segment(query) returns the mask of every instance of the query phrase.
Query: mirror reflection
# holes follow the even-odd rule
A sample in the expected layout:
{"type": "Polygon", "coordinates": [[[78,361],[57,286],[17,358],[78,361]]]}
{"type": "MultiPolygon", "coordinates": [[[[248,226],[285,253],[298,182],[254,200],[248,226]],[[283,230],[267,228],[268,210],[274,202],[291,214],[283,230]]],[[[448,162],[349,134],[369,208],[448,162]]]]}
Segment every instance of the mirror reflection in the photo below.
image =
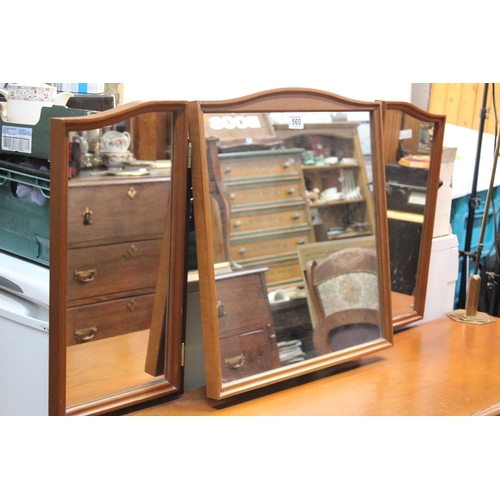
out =
{"type": "MultiPolygon", "coordinates": [[[[157,369],[158,364],[164,363],[165,351],[164,331],[151,331],[161,252],[168,252],[170,234],[166,229],[170,215],[172,146],[173,142],[173,113],[169,112],[141,113],[128,119],[98,128],[81,129],[68,134],[69,149],[67,243],[67,301],[66,405],[69,410],[102,399],[153,385],[165,381],[164,372],[157,369]]],[[[169,279],[168,270],[162,276],[166,283],[169,279]]],[[[161,311],[165,311],[164,296],[161,311]]]]}
{"type": "Polygon", "coordinates": [[[369,112],[289,112],[285,113],[204,113],[204,125],[209,176],[222,382],[227,383],[382,339],[379,267],[376,250],[376,228],[373,192],[372,151],[372,133],[369,112]]]}
{"type": "MultiPolygon", "coordinates": [[[[419,285],[419,274],[420,264],[423,258],[422,247],[425,217],[429,197],[436,196],[436,190],[429,186],[430,178],[429,174],[433,149],[434,123],[422,120],[402,110],[390,109],[386,111],[385,124],[385,157],[389,242],[391,270],[391,286],[393,302],[393,311],[396,322],[398,316],[408,314],[415,310],[415,301],[419,294],[426,294],[419,285]]],[[[434,220],[428,220],[427,224],[432,224],[434,220]]]]}

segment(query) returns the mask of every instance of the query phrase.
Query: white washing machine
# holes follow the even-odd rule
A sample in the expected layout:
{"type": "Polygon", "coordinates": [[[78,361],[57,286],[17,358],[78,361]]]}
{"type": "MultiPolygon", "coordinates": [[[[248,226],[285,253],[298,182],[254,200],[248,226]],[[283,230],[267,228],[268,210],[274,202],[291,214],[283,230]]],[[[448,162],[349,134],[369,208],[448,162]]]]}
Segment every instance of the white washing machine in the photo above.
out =
{"type": "Polygon", "coordinates": [[[49,268],[0,252],[0,416],[48,416],[48,368],[49,346],[49,268]]]}

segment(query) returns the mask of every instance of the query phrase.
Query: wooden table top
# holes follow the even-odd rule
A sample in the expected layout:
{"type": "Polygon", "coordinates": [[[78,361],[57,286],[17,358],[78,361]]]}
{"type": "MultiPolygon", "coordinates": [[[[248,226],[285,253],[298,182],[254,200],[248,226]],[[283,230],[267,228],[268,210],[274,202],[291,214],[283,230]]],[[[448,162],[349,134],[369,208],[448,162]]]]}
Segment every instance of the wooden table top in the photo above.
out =
{"type": "Polygon", "coordinates": [[[184,416],[188,415],[209,416],[261,416],[367,415],[424,416],[495,415],[500,414],[500,320],[483,325],[456,322],[446,316],[438,319],[410,327],[395,334],[393,347],[365,357],[360,360],[258,390],[230,401],[213,401],[206,398],[204,387],[188,391],[177,399],[129,413],[134,416],[184,416]]]}

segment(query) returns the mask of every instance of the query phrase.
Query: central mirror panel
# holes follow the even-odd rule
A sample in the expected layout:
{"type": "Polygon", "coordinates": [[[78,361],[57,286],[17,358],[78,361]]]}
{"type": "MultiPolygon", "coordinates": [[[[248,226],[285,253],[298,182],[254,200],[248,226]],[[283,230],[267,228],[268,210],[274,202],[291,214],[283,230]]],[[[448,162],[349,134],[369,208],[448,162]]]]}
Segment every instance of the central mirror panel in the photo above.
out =
{"type": "Polygon", "coordinates": [[[322,92],[303,90],[281,90],[219,103],[192,103],[191,128],[201,147],[193,151],[193,179],[197,246],[204,247],[198,254],[200,289],[205,346],[207,391],[209,398],[220,399],[346,361],[391,345],[392,337],[389,271],[385,215],[385,186],[382,160],[380,110],[377,104],[360,103],[322,92]]]}

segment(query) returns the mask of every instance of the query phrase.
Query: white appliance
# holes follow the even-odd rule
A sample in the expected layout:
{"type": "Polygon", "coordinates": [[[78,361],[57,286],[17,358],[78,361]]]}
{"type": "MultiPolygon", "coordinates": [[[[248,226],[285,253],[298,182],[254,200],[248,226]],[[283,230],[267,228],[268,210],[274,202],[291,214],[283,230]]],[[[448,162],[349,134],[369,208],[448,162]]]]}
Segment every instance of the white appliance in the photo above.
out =
{"type": "Polygon", "coordinates": [[[48,416],[48,373],[49,339],[49,268],[0,252],[0,416],[48,416]]]}
{"type": "Polygon", "coordinates": [[[433,238],[432,242],[426,298],[424,316],[418,323],[424,322],[441,317],[454,309],[454,303],[456,283],[458,278],[459,260],[458,239],[456,235],[452,234],[433,238]]]}

